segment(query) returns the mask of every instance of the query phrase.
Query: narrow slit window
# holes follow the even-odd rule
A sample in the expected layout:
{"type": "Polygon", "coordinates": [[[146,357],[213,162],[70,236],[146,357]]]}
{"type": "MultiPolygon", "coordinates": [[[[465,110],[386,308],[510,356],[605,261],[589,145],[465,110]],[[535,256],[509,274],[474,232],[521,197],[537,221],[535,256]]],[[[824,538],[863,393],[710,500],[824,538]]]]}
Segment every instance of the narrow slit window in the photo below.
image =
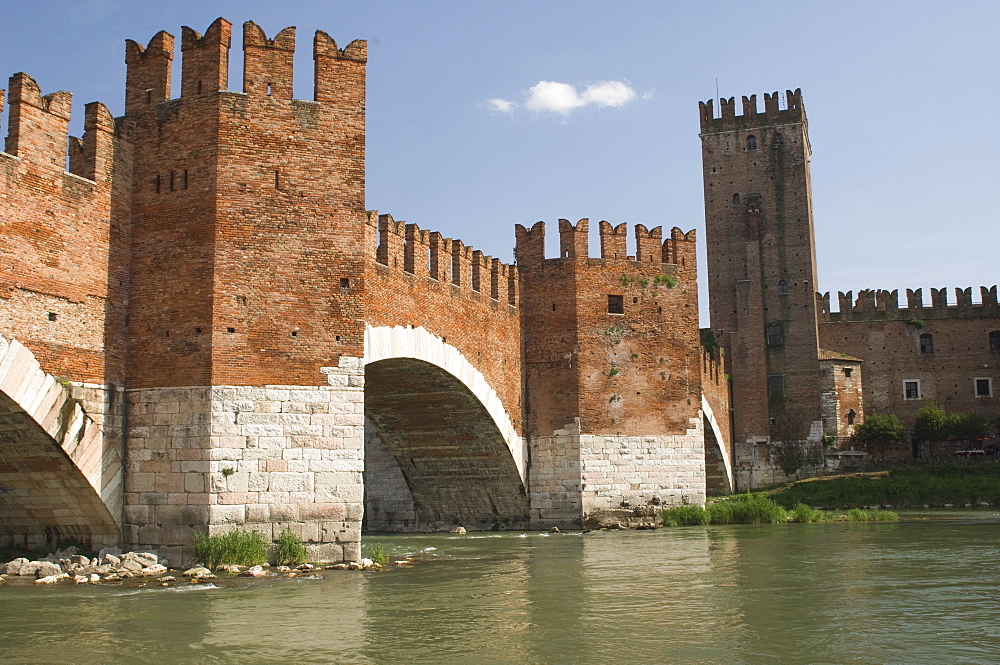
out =
{"type": "Polygon", "coordinates": [[[747,151],[757,150],[757,140],[755,136],[752,135],[747,138],[747,151]]]}
{"type": "Polygon", "coordinates": [[[768,397],[785,397],[785,392],[784,375],[768,375],[768,397]]]}
{"type": "Polygon", "coordinates": [[[788,294],[788,286],[786,280],[780,280],[778,284],[778,294],[788,294]]]}
{"type": "Polygon", "coordinates": [[[733,206],[737,206],[741,205],[741,199],[739,194],[738,193],[734,193],[732,199],[732,204],[733,206]]]}

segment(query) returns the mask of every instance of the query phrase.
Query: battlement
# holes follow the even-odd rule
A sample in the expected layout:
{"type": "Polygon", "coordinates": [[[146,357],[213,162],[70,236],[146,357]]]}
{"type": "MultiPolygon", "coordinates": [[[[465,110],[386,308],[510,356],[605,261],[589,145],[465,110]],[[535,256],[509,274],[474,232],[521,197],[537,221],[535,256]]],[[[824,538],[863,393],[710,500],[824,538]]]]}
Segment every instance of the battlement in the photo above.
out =
{"type": "Polygon", "coordinates": [[[806,116],[801,94],[801,89],[792,90],[786,90],[784,108],[781,108],[779,93],[765,94],[763,114],[759,112],[756,95],[742,96],[742,114],[737,115],[735,97],[720,99],[720,117],[715,117],[714,100],[699,102],[699,114],[702,134],[753,128],[777,124],[806,122],[806,116]]]}
{"type": "Polygon", "coordinates": [[[380,214],[376,211],[368,211],[367,222],[373,236],[377,233],[378,243],[375,253],[375,260],[379,264],[442,283],[449,283],[460,289],[482,293],[495,300],[506,301],[509,305],[516,306],[518,302],[518,272],[516,266],[507,264],[465,244],[459,239],[446,238],[440,233],[420,229],[417,225],[395,220],[390,214],[380,214]]]}
{"type": "MultiPolygon", "coordinates": [[[[253,20],[243,23],[243,93],[253,98],[266,98],[272,103],[293,101],[293,67],[296,27],[285,27],[271,39],[253,20]]],[[[221,17],[213,22],[203,35],[186,26],[182,27],[181,49],[182,53],[181,99],[227,91],[229,82],[228,62],[231,43],[232,23],[221,17]]],[[[126,115],[152,110],[159,103],[170,99],[171,66],[174,55],[174,35],[160,30],[145,48],[133,40],[126,40],[126,115]]],[[[331,103],[334,108],[345,104],[354,109],[360,104],[356,99],[342,99],[346,82],[363,84],[368,44],[363,40],[355,40],[342,50],[326,32],[316,31],[313,43],[313,56],[315,64],[314,101],[331,103]]]]}
{"type": "MultiPolygon", "coordinates": [[[[600,259],[612,261],[635,261],[645,263],[659,263],[694,266],[696,230],[685,233],[676,227],[671,229],[669,238],[664,239],[661,225],[650,229],[641,224],[634,225],[634,234],[636,245],[636,255],[627,255],[627,223],[622,223],[615,226],[603,220],[599,223],[600,259]]],[[[574,224],[564,219],[559,219],[560,249],[558,260],[588,260],[589,256],[589,220],[585,218],[574,224]]],[[[515,226],[516,247],[515,251],[516,261],[519,266],[540,264],[545,258],[545,222],[539,221],[529,229],[519,224],[515,226]]]]}
{"type": "Polygon", "coordinates": [[[955,302],[949,302],[947,288],[931,288],[931,305],[924,304],[922,289],[906,289],[906,306],[900,304],[898,290],[860,290],[855,300],[852,291],[838,293],[839,312],[832,312],[830,293],[816,293],[818,314],[821,322],[832,321],[898,320],[919,319],[993,317],[1000,316],[997,285],[990,287],[980,286],[981,303],[974,303],[972,299],[972,287],[955,288],[955,302]]]}
{"type": "Polygon", "coordinates": [[[9,78],[8,95],[0,89],[0,113],[4,108],[5,95],[9,104],[8,129],[5,144],[5,152],[20,159],[24,163],[60,173],[66,173],[67,154],[69,158],[69,173],[98,182],[107,182],[111,180],[114,149],[113,143],[116,132],[115,120],[105,106],[98,102],[91,102],[85,106],[84,133],[82,138],[70,137],[68,133],[69,122],[71,118],[72,94],[63,90],[43,95],[37,82],[26,73],[18,73],[9,78]]]}

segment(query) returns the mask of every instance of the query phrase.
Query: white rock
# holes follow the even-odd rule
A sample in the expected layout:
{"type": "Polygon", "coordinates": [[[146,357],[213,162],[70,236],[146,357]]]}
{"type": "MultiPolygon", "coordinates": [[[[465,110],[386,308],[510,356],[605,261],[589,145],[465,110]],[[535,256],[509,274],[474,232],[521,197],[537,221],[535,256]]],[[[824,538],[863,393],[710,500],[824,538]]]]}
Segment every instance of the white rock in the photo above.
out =
{"type": "Polygon", "coordinates": [[[100,581],[101,579],[100,575],[96,573],[93,573],[89,575],[89,582],[92,583],[96,583],[100,581]]]}
{"type": "Polygon", "coordinates": [[[360,562],[361,566],[365,568],[371,567],[374,563],[373,559],[367,558],[362,558],[360,562]]]}
{"type": "Polygon", "coordinates": [[[203,567],[194,567],[183,572],[182,575],[189,577],[212,578],[216,576],[207,568],[203,567]]]}
{"type": "Polygon", "coordinates": [[[163,573],[167,571],[167,567],[161,564],[155,564],[145,568],[142,572],[142,574],[147,575],[155,575],[163,573]]]}
{"type": "Polygon", "coordinates": [[[51,575],[39,578],[35,580],[35,584],[51,584],[59,582],[59,581],[68,577],[69,576],[63,573],[56,575],[51,575]]]}
{"type": "Polygon", "coordinates": [[[467,530],[462,526],[456,526],[455,528],[451,529],[451,533],[460,534],[466,534],[467,530]]]}
{"type": "Polygon", "coordinates": [[[242,572],[241,574],[245,576],[258,577],[266,575],[266,572],[262,566],[257,565],[249,568],[242,572]]]}
{"type": "Polygon", "coordinates": [[[88,576],[82,575],[76,575],[72,578],[75,584],[85,584],[90,581],[88,576]]]}

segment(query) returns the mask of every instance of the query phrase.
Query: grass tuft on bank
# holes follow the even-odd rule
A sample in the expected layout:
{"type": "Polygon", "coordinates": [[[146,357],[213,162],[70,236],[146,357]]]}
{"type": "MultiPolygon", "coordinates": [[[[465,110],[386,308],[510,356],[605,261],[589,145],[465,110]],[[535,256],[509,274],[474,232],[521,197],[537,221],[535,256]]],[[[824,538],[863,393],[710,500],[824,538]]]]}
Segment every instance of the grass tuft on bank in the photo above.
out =
{"type": "Polygon", "coordinates": [[[861,522],[884,521],[895,521],[899,519],[898,514],[888,510],[872,510],[854,509],[843,515],[815,509],[803,503],[795,504],[791,510],[787,510],[763,493],[749,493],[709,503],[704,509],[699,506],[680,506],[660,511],[664,526],[688,526],[714,524],[748,524],[755,525],[788,523],[811,523],[835,521],[852,521],[861,522]]]}
{"type": "Polygon", "coordinates": [[[800,481],[773,491],[771,496],[778,504],[788,508],[800,503],[829,508],[861,508],[874,505],[890,505],[900,507],[912,507],[978,504],[1000,505],[1000,462],[972,465],[957,465],[953,464],[910,466],[885,472],[800,481]]]}
{"type": "Polygon", "coordinates": [[[207,568],[214,569],[219,566],[233,564],[243,566],[250,566],[259,565],[267,562],[267,549],[268,543],[260,532],[254,531],[234,530],[227,533],[212,536],[199,532],[194,532],[195,542],[195,557],[204,563],[207,568]]]}

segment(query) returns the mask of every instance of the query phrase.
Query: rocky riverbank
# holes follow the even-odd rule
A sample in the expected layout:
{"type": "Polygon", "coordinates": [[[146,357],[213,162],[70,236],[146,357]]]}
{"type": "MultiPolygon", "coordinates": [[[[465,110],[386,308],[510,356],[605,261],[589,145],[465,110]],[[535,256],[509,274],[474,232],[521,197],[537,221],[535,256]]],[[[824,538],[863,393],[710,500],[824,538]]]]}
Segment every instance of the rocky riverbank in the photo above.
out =
{"type": "MultiPolygon", "coordinates": [[[[191,583],[222,578],[243,577],[294,577],[313,574],[321,570],[370,570],[382,567],[368,558],[357,562],[320,565],[306,563],[296,567],[263,565],[249,566],[224,565],[213,571],[199,565],[182,571],[168,568],[166,561],[154,552],[122,552],[117,548],[107,548],[100,551],[96,557],[89,557],[78,553],[74,546],[35,560],[19,557],[0,566],[0,582],[19,580],[33,580],[35,584],[71,583],[76,584],[121,584],[132,580],[144,583],[154,582],[166,586],[176,582],[191,583]]],[[[399,561],[393,563],[402,564],[409,562],[399,561]]]]}

